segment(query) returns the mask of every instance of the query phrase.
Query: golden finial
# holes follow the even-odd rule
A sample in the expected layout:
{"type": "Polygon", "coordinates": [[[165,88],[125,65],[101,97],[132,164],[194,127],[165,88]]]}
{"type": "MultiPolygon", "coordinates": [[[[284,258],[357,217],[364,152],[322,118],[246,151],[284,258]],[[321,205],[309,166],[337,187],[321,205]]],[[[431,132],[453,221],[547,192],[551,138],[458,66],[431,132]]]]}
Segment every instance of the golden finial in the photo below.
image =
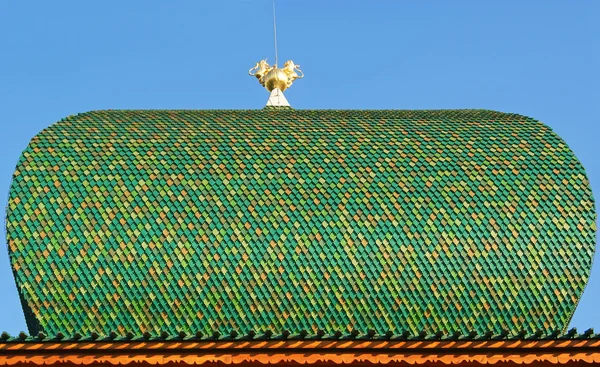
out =
{"type": "Polygon", "coordinates": [[[304,73],[300,70],[300,66],[295,64],[290,60],[285,63],[283,68],[278,68],[277,65],[270,66],[266,59],[257,63],[253,68],[249,70],[249,75],[256,77],[262,86],[263,86],[270,92],[277,89],[284,91],[290,87],[296,79],[304,78],[304,73]]]}
{"type": "Polygon", "coordinates": [[[262,86],[264,86],[271,94],[266,106],[289,107],[289,104],[282,92],[291,86],[295,80],[304,77],[304,73],[300,70],[300,66],[290,60],[286,62],[282,68],[278,68],[277,25],[276,17],[275,0],[273,0],[273,22],[274,34],[275,56],[275,63],[272,67],[266,59],[262,60],[249,70],[249,75],[256,77],[262,86]]]}

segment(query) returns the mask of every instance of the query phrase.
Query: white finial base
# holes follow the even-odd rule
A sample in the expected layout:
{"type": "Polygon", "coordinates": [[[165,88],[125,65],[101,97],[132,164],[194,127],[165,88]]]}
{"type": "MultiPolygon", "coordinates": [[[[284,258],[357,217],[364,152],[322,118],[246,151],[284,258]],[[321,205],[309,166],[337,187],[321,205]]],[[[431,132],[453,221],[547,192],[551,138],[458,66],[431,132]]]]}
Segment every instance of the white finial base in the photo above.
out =
{"type": "Polygon", "coordinates": [[[266,106],[269,107],[291,107],[281,90],[277,88],[276,88],[272,90],[272,91],[266,106]]]}

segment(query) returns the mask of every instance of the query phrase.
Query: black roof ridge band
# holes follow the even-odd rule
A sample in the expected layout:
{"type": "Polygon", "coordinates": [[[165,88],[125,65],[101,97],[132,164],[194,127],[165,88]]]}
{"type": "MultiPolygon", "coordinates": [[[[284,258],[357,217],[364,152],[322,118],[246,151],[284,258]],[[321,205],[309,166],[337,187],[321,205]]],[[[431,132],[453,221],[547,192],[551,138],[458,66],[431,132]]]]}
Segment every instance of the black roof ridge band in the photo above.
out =
{"type": "Polygon", "coordinates": [[[47,336],[43,332],[36,336],[31,336],[23,332],[16,336],[12,336],[6,332],[0,333],[0,343],[75,342],[128,342],[137,341],[141,342],[164,341],[232,341],[303,340],[363,340],[416,341],[488,341],[532,340],[600,340],[600,333],[594,333],[593,327],[580,334],[574,328],[565,333],[554,332],[546,333],[540,331],[533,333],[526,333],[522,331],[517,333],[511,333],[507,332],[499,333],[488,332],[481,334],[473,331],[468,334],[439,332],[433,333],[420,333],[416,335],[407,332],[379,334],[375,333],[371,330],[363,333],[355,331],[347,333],[339,332],[328,334],[318,332],[313,334],[299,332],[291,334],[285,330],[278,334],[273,334],[268,330],[263,333],[248,332],[240,333],[233,331],[228,335],[222,335],[217,332],[210,335],[205,335],[201,333],[189,334],[182,332],[175,334],[162,333],[158,334],[148,333],[136,334],[130,333],[122,334],[112,333],[107,335],[94,333],[83,335],[76,333],[66,336],[62,333],[47,336]]]}

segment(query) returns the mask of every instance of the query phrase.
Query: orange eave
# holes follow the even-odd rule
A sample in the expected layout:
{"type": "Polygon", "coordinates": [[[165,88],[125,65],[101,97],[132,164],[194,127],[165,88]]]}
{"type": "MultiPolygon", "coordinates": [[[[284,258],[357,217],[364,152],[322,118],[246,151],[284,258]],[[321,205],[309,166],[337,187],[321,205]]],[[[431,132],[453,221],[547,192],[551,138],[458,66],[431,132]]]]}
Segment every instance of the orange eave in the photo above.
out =
{"type": "Polygon", "coordinates": [[[343,340],[326,341],[316,340],[226,341],[168,341],[95,342],[32,342],[0,344],[0,365],[115,365],[119,364],[150,365],[174,365],[231,364],[252,365],[275,364],[279,365],[312,364],[316,365],[335,364],[367,365],[372,364],[405,365],[444,365],[453,364],[468,365],[491,364],[509,365],[526,364],[587,364],[600,364],[600,340],[524,340],[472,341],[433,341],[343,340]]]}

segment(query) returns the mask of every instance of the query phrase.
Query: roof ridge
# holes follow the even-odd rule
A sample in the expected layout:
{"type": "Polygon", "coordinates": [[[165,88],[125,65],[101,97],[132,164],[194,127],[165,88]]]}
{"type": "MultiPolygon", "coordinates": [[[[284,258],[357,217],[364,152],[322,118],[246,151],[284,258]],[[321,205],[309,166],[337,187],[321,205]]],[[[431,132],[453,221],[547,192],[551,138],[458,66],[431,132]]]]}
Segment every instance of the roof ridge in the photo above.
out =
{"type": "Polygon", "coordinates": [[[90,333],[85,335],[76,332],[68,336],[59,332],[50,337],[41,332],[35,337],[21,331],[16,337],[4,332],[0,335],[0,343],[30,342],[57,341],[127,341],[138,340],[142,341],[191,340],[213,341],[250,340],[262,341],[267,340],[392,340],[397,341],[452,340],[456,341],[467,340],[476,340],[480,341],[495,340],[576,340],[590,339],[600,340],[600,333],[595,333],[593,327],[582,333],[578,332],[576,328],[571,328],[567,333],[538,331],[533,333],[523,331],[516,333],[503,332],[498,334],[491,331],[482,334],[475,331],[465,334],[458,332],[447,333],[442,331],[431,333],[422,332],[415,334],[405,331],[401,333],[387,332],[383,334],[379,334],[372,330],[361,332],[355,330],[346,333],[338,332],[328,334],[321,330],[316,333],[310,334],[305,331],[294,333],[284,330],[277,334],[267,330],[259,334],[252,331],[240,333],[232,330],[229,335],[222,335],[217,331],[210,335],[205,335],[199,332],[190,334],[183,332],[172,334],[164,332],[157,334],[147,332],[141,333],[126,332],[125,334],[118,334],[114,332],[107,334],[90,333]]]}

